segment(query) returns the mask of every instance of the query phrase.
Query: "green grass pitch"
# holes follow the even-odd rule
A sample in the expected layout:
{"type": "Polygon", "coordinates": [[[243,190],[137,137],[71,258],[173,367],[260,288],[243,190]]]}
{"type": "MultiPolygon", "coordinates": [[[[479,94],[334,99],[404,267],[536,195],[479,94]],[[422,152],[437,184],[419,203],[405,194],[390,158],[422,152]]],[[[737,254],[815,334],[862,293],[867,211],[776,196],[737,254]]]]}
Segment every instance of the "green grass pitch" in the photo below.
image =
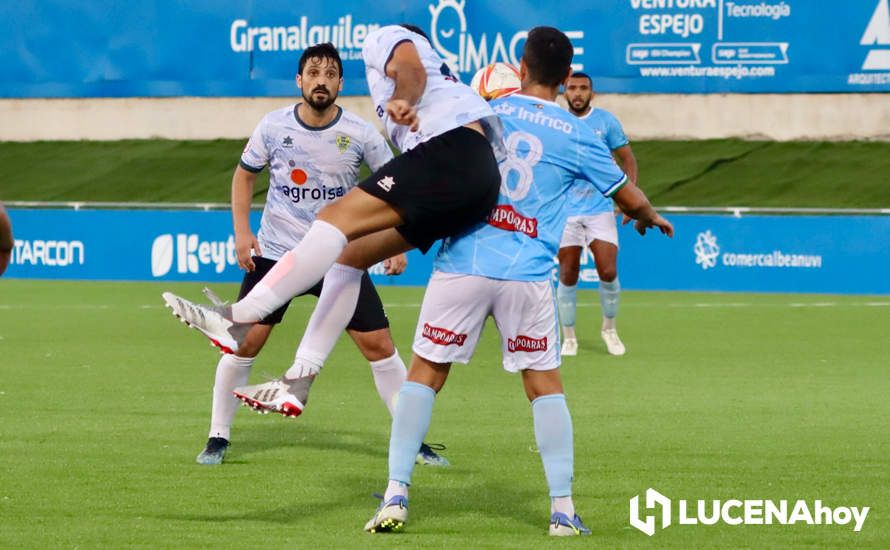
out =
{"type": "MultiPolygon", "coordinates": [[[[344,337],[312,392],[306,413],[296,421],[239,410],[226,465],[206,468],[193,461],[206,439],[216,354],[197,332],[187,330],[162,308],[159,293],[167,288],[199,299],[200,285],[182,284],[28,281],[3,279],[0,290],[0,546],[11,548],[230,548],[363,548],[412,547],[461,548],[666,547],[679,548],[890,547],[890,338],[890,299],[875,297],[625,292],[618,323],[629,353],[623,358],[607,357],[599,340],[596,294],[579,292],[580,356],[564,360],[563,375],[575,427],[576,505],[594,535],[586,540],[551,540],[546,536],[548,505],[542,467],[534,448],[531,413],[518,377],[502,372],[494,327],[488,326],[471,365],[456,367],[437,402],[428,441],[446,443],[450,469],[417,468],[408,525],[399,535],[367,535],[361,529],[377,504],[370,494],[384,490],[389,418],[374,389],[368,366],[344,337]],[[628,499],[650,487],[677,499],[820,499],[830,506],[871,506],[861,533],[848,526],[671,526],[650,538],[628,526],[628,499]]],[[[255,365],[252,381],[287,368],[314,299],[299,298],[255,365]]],[[[407,361],[422,289],[381,288],[398,346],[407,361]]],[[[219,294],[234,294],[235,285],[219,285],[219,294]]]]}

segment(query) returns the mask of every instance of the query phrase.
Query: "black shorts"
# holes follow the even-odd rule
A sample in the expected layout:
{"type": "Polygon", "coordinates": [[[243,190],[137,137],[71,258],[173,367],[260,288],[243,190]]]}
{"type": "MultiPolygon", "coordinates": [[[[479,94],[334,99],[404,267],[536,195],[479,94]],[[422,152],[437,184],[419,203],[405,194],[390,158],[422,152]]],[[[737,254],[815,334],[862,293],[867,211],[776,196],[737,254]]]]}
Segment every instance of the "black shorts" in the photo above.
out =
{"type": "MultiPolygon", "coordinates": [[[[361,286],[357,306],[352,318],[346,328],[360,332],[368,332],[390,327],[379,296],[367,272],[362,277],[361,286]]],[[[248,294],[252,289],[277,262],[273,260],[254,256],[253,260],[256,266],[254,271],[246,273],[243,279],[239,293],[239,300],[248,294]]],[[[280,324],[290,303],[289,299],[285,304],[260,321],[259,324],[268,325],[280,324]]],[[[322,280],[300,296],[313,295],[317,297],[320,295],[324,281],[322,280]]]]}
{"type": "Polygon", "coordinates": [[[436,240],[459,234],[486,220],[497,201],[501,179],[496,159],[488,140],[476,131],[463,127],[458,127],[427,141],[391,160],[357,186],[364,191],[390,204],[400,212],[406,223],[396,228],[407,242],[426,253],[436,240]]]}

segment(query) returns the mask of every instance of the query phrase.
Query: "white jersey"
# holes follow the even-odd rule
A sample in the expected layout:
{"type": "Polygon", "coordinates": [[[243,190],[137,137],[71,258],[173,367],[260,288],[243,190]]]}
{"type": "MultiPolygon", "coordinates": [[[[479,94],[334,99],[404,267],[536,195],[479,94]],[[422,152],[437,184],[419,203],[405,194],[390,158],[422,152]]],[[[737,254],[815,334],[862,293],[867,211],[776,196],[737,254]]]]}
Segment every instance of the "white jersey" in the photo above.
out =
{"type": "Polygon", "coordinates": [[[392,152],[376,128],[356,115],[341,108],[336,118],[326,126],[318,128],[307,126],[298,118],[296,104],[268,113],[257,125],[241,157],[240,166],[254,173],[260,172],[267,164],[270,168],[270,183],[257,237],[264,257],[276,260],[299,243],[322,207],[339,198],[356,185],[361,163],[365,161],[374,172],[392,158],[392,152]]]}
{"type": "Polygon", "coordinates": [[[398,25],[389,25],[376,30],[367,36],[362,51],[370,93],[377,114],[382,120],[387,133],[393,144],[404,152],[431,138],[474,121],[483,120],[487,136],[495,148],[497,156],[501,147],[500,125],[488,104],[467,85],[462,84],[424,37],[398,25]],[[395,90],[395,81],[386,75],[385,68],[396,46],[406,41],[412,42],[416,48],[427,75],[426,86],[419,103],[415,106],[420,123],[418,131],[411,133],[408,127],[394,123],[385,111],[385,106],[395,90]],[[488,124],[494,125],[491,132],[488,124]]]}

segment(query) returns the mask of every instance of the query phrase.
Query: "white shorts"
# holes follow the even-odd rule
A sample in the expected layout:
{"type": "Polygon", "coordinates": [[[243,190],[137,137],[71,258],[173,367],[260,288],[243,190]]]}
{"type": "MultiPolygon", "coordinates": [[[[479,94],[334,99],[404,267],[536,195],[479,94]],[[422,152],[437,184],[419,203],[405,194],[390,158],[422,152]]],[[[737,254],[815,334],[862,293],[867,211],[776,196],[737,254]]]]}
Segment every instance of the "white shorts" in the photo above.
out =
{"type": "Polygon", "coordinates": [[[575,216],[569,217],[565,226],[561,241],[560,248],[576,246],[585,248],[595,240],[601,240],[618,246],[618,238],[616,218],[615,214],[611,212],[604,212],[599,214],[584,216],[575,216]]]}
{"type": "Polygon", "coordinates": [[[416,331],[413,350],[418,356],[435,363],[469,363],[488,316],[492,315],[501,337],[504,370],[512,372],[528,369],[545,371],[558,368],[560,360],[558,351],[560,347],[553,289],[549,281],[506,281],[471,275],[447,273],[436,271],[432,275],[425,294],[416,331]]]}

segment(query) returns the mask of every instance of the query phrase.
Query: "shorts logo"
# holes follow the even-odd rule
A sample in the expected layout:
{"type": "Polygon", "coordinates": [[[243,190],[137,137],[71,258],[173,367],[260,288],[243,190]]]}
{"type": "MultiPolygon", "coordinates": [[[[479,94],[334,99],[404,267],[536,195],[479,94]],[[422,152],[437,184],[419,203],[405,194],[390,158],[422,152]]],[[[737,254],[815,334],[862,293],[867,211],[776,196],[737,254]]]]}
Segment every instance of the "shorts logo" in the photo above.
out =
{"type": "Polygon", "coordinates": [[[385,191],[389,192],[396,182],[394,181],[393,177],[389,176],[385,176],[376,183],[385,191]]]}
{"type": "Polygon", "coordinates": [[[519,213],[510,205],[498,205],[490,214],[488,218],[488,224],[507,231],[520,232],[527,235],[532,238],[537,238],[538,219],[526,217],[519,213]]]}
{"type": "Polygon", "coordinates": [[[459,334],[444,328],[432,326],[425,322],[422,331],[422,336],[436,344],[445,346],[452,345],[463,346],[467,337],[467,334],[459,334]]]}
{"type": "Polygon", "coordinates": [[[351,141],[349,136],[343,135],[337,135],[335,141],[337,146],[340,153],[344,153],[348,148],[351,141]]]}
{"type": "Polygon", "coordinates": [[[546,336],[541,338],[534,338],[522,335],[518,335],[515,339],[508,338],[508,352],[512,353],[517,352],[531,352],[546,351],[548,348],[548,340],[546,336]]]}

